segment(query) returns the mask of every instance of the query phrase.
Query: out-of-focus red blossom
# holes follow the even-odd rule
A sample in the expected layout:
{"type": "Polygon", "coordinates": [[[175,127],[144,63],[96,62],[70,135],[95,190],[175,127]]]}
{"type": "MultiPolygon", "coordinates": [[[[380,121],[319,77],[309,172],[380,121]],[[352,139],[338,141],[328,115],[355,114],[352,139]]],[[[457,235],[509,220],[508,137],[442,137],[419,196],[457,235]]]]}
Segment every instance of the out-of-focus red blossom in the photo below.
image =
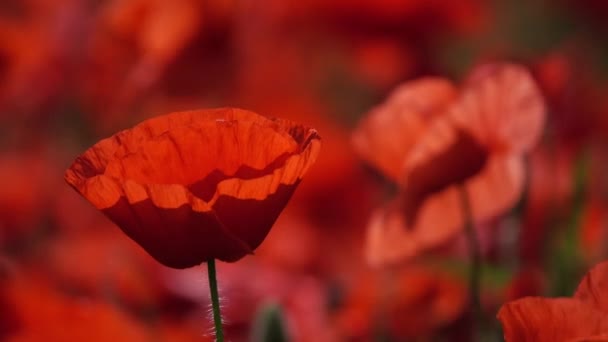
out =
{"type": "Polygon", "coordinates": [[[66,87],[67,76],[69,75],[68,65],[74,57],[76,48],[72,45],[82,32],[82,17],[86,16],[82,2],[75,0],[61,0],[57,1],[20,1],[7,5],[9,10],[0,9],[0,108],[5,109],[1,112],[14,114],[14,111],[28,114],[46,105],[66,87]],[[14,14],[10,10],[13,5],[16,9],[14,14]]]}
{"type": "Polygon", "coordinates": [[[607,198],[608,192],[608,184],[604,180],[605,175],[608,173],[608,144],[598,142],[591,145],[587,148],[588,163],[586,173],[586,191],[588,195],[599,199],[603,199],[607,198]]]}
{"type": "Polygon", "coordinates": [[[353,65],[352,70],[361,80],[364,84],[369,84],[378,89],[384,89],[395,84],[405,76],[413,74],[415,63],[411,48],[394,39],[385,39],[375,38],[361,41],[354,47],[353,56],[353,65]]]}
{"type": "Polygon", "coordinates": [[[159,305],[162,291],[160,280],[156,275],[156,263],[145,255],[143,251],[130,241],[126,240],[119,231],[105,225],[98,225],[89,231],[75,234],[65,234],[51,243],[46,260],[46,271],[50,280],[64,288],[96,298],[107,298],[111,296],[121,303],[136,308],[145,308],[159,305]]]}
{"type": "Polygon", "coordinates": [[[467,301],[466,286],[462,280],[447,273],[420,266],[413,266],[383,277],[376,274],[362,274],[352,282],[354,287],[347,291],[343,306],[338,312],[336,318],[336,324],[343,339],[361,341],[373,340],[376,331],[380,326],[385,327],[392,337],[399,339],[422,336],[451,323],[457,319],[463,312],[467,301]]]}
{"type": "Polygon", "coordinates": [[[538,296],[544,292],[545,284],[545,277],[542,271],[534,267],[528,267],[518,271],[517,273],[509,283],[505,291],[505,297],[501,302],[503,303],[508,301],[512,301],[523,297],[538,296]]]}
{"type": "Polygon", "coordinates": [[[146,97],[156,97],[154,90],[162,89],[157,95],[179,97],[184,91],[188,94],[194,92],[195,96],[200,97],[205,85],[211,84],[217,89],[222,78],[229,79],[226,74],[230,51],[227,37],[234,12],[235,2],[230,0],[207,1],[204,5],[195,0],[180,0],[168,2],[157,0],[113,0],[102,3],[95,19],[91,37],[86,47],[85,66],[80,77],[82,96],[97,116],[99,124],[107,125],[117,121],[124,111],[136,102],[141,103],[146,97]],[[208,82],[198,82],[202,77],[208,82]]]}
{"type": "Polygon", "coordinates": [[[20,327],[20,323],[15,305],[9,296],[8,289],[8,282],[5,278],[5,271],[2,258],[0,258],[0,312],[2,312],[2,319],[0,319],[0,340],[4,340],[5,337],[18,331],[20,327]]]}
{"type": "MultiPolygon", "coordinates": [[[[12,278],[6,288],[9,303],[14,309],[16,327],[3,341],[85,341],[108,341],[112,340],[149,341],[150,336],[143,325],[124,313],[108,304],[100,302],[64,296],[51,288],[43,278],[30,275],[26,278],[12,278]]],[[[3,310],[3,320],[5,319],[3,310]]]]}
{"type": "Polygon", "coordinates": [[[78,298],[63,294],[50,286],[46,279],[32,273],[28,274],[13,275],[7,280],[2,280],[0,287],[0,308],[2,315],[0,322],[0,340],[7,341],[105,341],[113,340],[146,341],[156,338],[163,341],[213,341],[212,337],[197,325],[187,322],[157,321],[154,329],[147,329],[145,325],[117,308],[93,298],[78,298]]]}
{"type": "Polygon", "coordinates": [[[606,256],[608,251],[608,244],[606,243],[608,236],[608,216],[607,212],[608,204],[599,198],[594,196],[588,199],[583,210],[581,219],[579,241],[579,250],[581,254],[587,261],[594,262],[606,256]]]}
{"type": "Polygon", "coordinates": [[[102,213],[92,207],[70,188],[61,183],[62,186],[54,192],[53,202],[51,203],[52,209],[52,218],[57,229],[61,231],[61,234],[76,234],[97,229],[107,229],[99,221],[107,221],[102,213]]]}
{"type": "Polygon", "coordinates": [[[533,341],[537,342],[552,341],[607,341],[608,334],[608,262],[603,262],[591,269],[581,282],[572,298],[552,298],[530,297],[517,300],[503,305],[498,314],[498,318],[502,324],[506,341],[533,341]]]}
{"type": "Polygon", "coordinates": [[[548,55],[542,59],[535,67],[535,72],[541,88],[546,96],[547,104],[550,110],[552,132],[560,146],[579,149],[584,142],[605,136],[608,125],[606,118],[608,111],[608,102],[605,95],[607,84],[599,81],[596,71],[589,67],[591,63],[589,57],[580,53],[582,49],[576,45],[548,55]]]}
{"type": "Polygon", "coordinates": [[[418,25],[420,33],[427,33],[442,30],[450,30],[454,32],[469,32],[479,30],[486,22],[487,10],[480,1],[475,0],[455,2],[409,0],[382,0],[378,1],[368,0],[340,0],[331,2],[323,1],[312,1],[300,5],[312,13],[319,13],[337,22],[375,23],[389,26],[418,25]]]}
{"type": "Polygon", "coordinates": [[[574,190],[574,172],[576,153],[574,149],[561,146],[552,146],[542,145],[530,153],[529,160],[528,184],[521,233],[519,237],[520,258],[531,264],[539,264],[542,259],[542,248],[539,248],[551,232],[548,228],[553,218],[563,218],[562,214],[569,211],[574,190]]]}
{"type": "MultiPolygon", "coordinates": [[[[202,22],[202,12],[200,4],[196,1],[186,0],[173,1],[169,3],[160,1],[127,0],[129,1],[110,1],[104,4],[100,11],[96,23],[97,27],[96,34],[93,38],[90,54],[90,63],[102,68],[97,73],[100,78],[92,79],[99,81],[109,77],[115,78],[126,77],[125,89],[129,91],[129,95],[138,88],[144,88],[149,86],[161,76],[159,75],[201,28],[202,22]],[[102,74],[109,72],[109,76],[102,74]]],[[[116,91],[110,85],[103,82],[96,87],[102,86],[102,91],[116,91]],[[105,89],[104,85],[111,87],[105,89]]]]}
{"type": "Polygon", "coordinates": [[[402,191],[396,200],[374,214],[370,223],[367,244],[367,260],[374,265],[397,262],[415,256],[421,252],[437,246],[456,236],[461,231],[465,220],[460,191],[461,186],[469,198],[474,222],[483,222],[504,212],[515,204],[523,190],[524,178],[523,157],[536,143],[542,131],[545,114],[543,100],[530,74],[521,66],[505,63],[483,65],[474,69],[459,92],[448,81],[440,79],[424,79],[404,84],[384,105],[373,111],[360,125],[354,135],[355,145],[363,158],[372,162],[390,178],[397,181],[402,191]]]}
{"type": "MultiPolygon", "coordinates": [[[[323,284],[313,277],[285,272],[271,265],[260,262],[261,258],[248,258],[238,263],[218,264],[218,281],[223,320],[227,338],[236,342],[250,340],[251,325],[259,308],[266,303],[277,303],[282,307],[290,337],[295,341],[316,341],[325,342],[336,341],[334,329],[330,325],[326,310],[327,300],[323,284]]],[[[209,294],[201,291],[200,274],[196,269],[177,271],[167,269],[167,275],[166,280],[168,287],[174,290],[175,294],[202,303],[201,308],[209,305],[209,294]]]]}
{"type": "Polygon", "coordinates": [[[573,76],[573,72],[571,62],[566,55],[556,52],[545,57],[539,62],[536,68],[536,72],[539,83],[539,85],[548,99],[557,98],[564,93],[564,89],[567,87],[573,76]]]}
{"type": "Polygon", "coordinates": [[[235,261],[253,252],[263,240],[302,178],[316,159],[320,146],[319,137],[315,130],[289,121],[267,118],[246,110],[223,108],[219,109],[174,113],[147,120],[131,129],[123,131],[99,142],[78,158],[66,173],[66,181],[121,228],[128,235],[156,259],[167,266],[177,268],[191,267],[211,259],[235,261]]]}
{"type": "Polygon", "coordinates": [[[605,258],[608,256],[608,245],[605,240],[608,235],[608,215],[606,210],[608,206],[607,198],[608,188],[604,180],[605,176],[608,171],[608,150],[604,144],[595,144],[587,148],[588,161],[586,170],[585,185],[586,187],[585,192],[586,196],[581,218],[579,236],[579,244],[581,255],[590,263],[596,262],[605,258]]]}
{"type": "Polygon", "coordinates": [[[271,230],[265,241],[256,252],[256,256],[287,270],[295,271],[312,272],[319,271],[319,268],[324,268],[324,261],[325,253],[323,253],[322,245],[323,235],[322,231],[312,224],[309,219],[287,209],[276,222],[275,229],[271,230]]]}
{"type": "Polygon", "coordinates": [[[50,202],[55,183],[53,178],[59,176],[52,161],[52,157],[45,148],[33,148],[25,150],[17,150],[6,153],[0,153],[0,201],[0,243],[13,239],[28,233],[37,228],[42,217],[46,214],[46,204],[50,202]]]}
{"type": "Polygon", "coordinates": [[[196,322],[175,322],[169,321],[167,322],[163,322],[154,333],[157,340],[169,342],[191,342],[195,341],[199,342],[211,342],[215,340],[210,332],[200,327],[200,321],[196,322]]]}

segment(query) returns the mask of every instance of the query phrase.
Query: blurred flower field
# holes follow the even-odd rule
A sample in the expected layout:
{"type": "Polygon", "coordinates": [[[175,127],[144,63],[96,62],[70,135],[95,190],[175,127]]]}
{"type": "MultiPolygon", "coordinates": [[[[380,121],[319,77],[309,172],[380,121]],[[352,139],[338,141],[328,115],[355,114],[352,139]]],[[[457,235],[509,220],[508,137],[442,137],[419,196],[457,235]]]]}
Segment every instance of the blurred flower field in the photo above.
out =
{"type": "Polygon", "coordinates": [[[608,4],[598,0],[461,0],[319,0],[299,1],[206,0],[1,0],[0,5],[0,341],[215,341],[206,261],[217,259],[217,279],[226,341],[608,341],[608,233],[608,4]],[[123,214],[134,208],[143,188],[153,208],[135,225],[123,214]],[[177,209],[176,202],[203,216],[196,221],[177,209]],[[114,182],[90,185],[87,180],[103,174],[114,182]],[[117,199],[128,198],[121,210],[111,210],[117,199]],[[168,135],[174,145],[166,151],[160,147],[168,135]]]}

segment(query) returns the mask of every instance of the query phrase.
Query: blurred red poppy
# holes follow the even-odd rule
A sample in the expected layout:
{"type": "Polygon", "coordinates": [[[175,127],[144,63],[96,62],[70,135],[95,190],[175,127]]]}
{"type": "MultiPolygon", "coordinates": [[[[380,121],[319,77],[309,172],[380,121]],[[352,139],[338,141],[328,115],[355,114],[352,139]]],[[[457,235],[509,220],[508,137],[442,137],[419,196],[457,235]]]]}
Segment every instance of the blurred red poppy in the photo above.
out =
{"type": "MultiPolygon", "coordinates": [[[[375,215],[370,226],[367,249],[369,261],[373,264],[389,263],[415,256],[422,251],[438,245],[457,235],[463,227],[465,219],[459,188],[463,187],[469,198],[473,219],[477,222],[489,219],[512,207],[521,195],[524,178],[523,155],[533,147],[541,133],[545,116],[544,103],[539,91],[529,73],[520,66],[505,63],[481,65],[472,72],[459,95],[452,102],[453,90],[446,84],[441,92],[429,88],[415,87],[416,83],[406,84],[412,92],[408,102],[388,102],[393,114],[387,111],[383,126],[364,123],[362,130],[367,129],[377,142],[373,145],[368,143],[365,147],[376,154],[374,162],[394,179],[398,180],[402,192],[396,200],[375,215]],[[388,143],[388,136],[400,137],[399,144],[388,143]],[[409,118],[409,125],[399,125],[403,118],[409,118]]],[[[372,113],[377,120],[381,116],[372,113]]]]}
{"type": "Polygon", "coordinates": [[[94,105],[96,109],[102,109],[104,120],[99,120],[100,124],[107,124],[108,116],[108,105],[121,109],[147,91],[159,81],[168,67],[203,30],[203,13],[201,3],[192,0],[162,1],[123,0],[104,2],[97,13],[93,32],[87,46],[87,62],[91,66],[82,71],[83,97],[94,105]],[[120,91],[116,91],[118,86],[120,91]]]}
{"type": "Polygon", "coordinates": [[[0,153],[0,205],[0,244],[7,244],[30,235],[40,230],[46,214],[46,210],[54,192],[54,181],[60,173],[55,171],[55,166],[52,160],[57,157],[54,153],[49,153],[50,149],[35,147],[24,149],[17,149],[13,151],[0,153]],[[31,181],[36,178],[36,182],[31,181]]]}
{"type": "Polygon", "coordinates": [[[147,256],[144,251],[123,237],[118,230],[106,229],[110,223],[104,220],[103,225],[94,225],[95,230],[73,234],[63,234],[49,244],[48,254],[44,256],[46,263],[47,276],[51,281],[80,294],[84,294],[96,298],[103,298],[111,295],[116,302],[131,308],[145,308],[159,303],[163,293],[160,283],[155,274],[160,265],[147,256]]]}
{"type": "Polygon", "coordinates": [[[608,228],[608,212],[606,211],[607,205],[605,200],[599,196],[589,196],[586,201],[581,213],[578,243],[578,247],[581,257],[590,264],[602,260],[607,253],[606,238],[608,235],[607,226],[608,228]]]}
{"type": "Polygon", "coordinates": [[[570,212],[576,183],[574,175],[576,158],[576,150],[562,146],[549,146],[545,145],[534,150],[528,157],[529,167],[526,196],[519,247],[521,260],[529,264],[540,265],[544,255],[542,245],[548,240],[553,220],[563,220],[570,212]]]}
{"type": "Polygon", "coordinates": [[[538,268],[530,266],[524,266],[516,273],[507,285],[504,292],[504,297],[500,300],[500,304],[506,301],[510,301],[525,297],[536,296],[543,293],[543,292],[546,287],[546,275],[538,268]]]}
{"type": "Polygon", "coordinates": [[[35,274],[13,275],[6,288],[9,304],[15,317],[5,317],[3,312],[2,320],[9,319],[15,319],[15,326],[3,341],[15,342],[20,341],[108,341],[112,340],[149,341],[152,335],[146,329],[145,325],[119,309],[107,303],[83,298],[72,297],[63,294],[49,286],[45,279],[35,274]]]}
{"type": "Polygon", "coordinates": [[[463,280],[442,270],[421,265],[408,265],[406,269],[401,269],[389,278],[379,277],[375,274],[368,272],[356,278],[354,287],[345,293],[344,306],[339,309],[336,317],[336,324],[344,340],[355,341],[364,341],[373,340],[377,328],[376,324],[384,326],[393,337],[399,340],[406,339],[416,339],[453,322],[462,314],[466,305],[466,286],[463,280]],[[377,321],[378,317],[382,317],[382,322],[377,321]]]}
{"type": "Polygon", "coordinates": [[[529,297],[507,303],[499,311],[498,318],[503,325],[505,341],[533,341],[537,342],[550,341],[606,341],[608,336],[608,262],[604,262],[594,267],[582,280],[573,298],[551,298],[529,297]]]}
{"type": "Polygon", "coordinates": [[[123,131],[99,142],[77,158],[65,175],[67,182],[118,225],[124,232],[143,247],[147,252],[164,265],[175,268],[192,267],[210,259],[217,259],[229,262],[239,260],[259,246],[303,177],[315,160],[320,148],[320,138],[315,130],[286,120],[269,119],[249,111],[227,108],[174,113],[147,120],[131,129],[123,131]]]}

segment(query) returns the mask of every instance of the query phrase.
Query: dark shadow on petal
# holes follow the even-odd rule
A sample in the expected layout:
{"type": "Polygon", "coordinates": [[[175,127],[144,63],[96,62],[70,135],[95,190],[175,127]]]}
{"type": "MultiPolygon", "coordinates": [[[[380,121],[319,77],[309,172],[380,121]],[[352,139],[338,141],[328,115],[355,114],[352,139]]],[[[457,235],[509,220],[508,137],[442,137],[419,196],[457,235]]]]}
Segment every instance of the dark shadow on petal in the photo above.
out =
{"type": "Polygon", "coordinates": [[[467,180],[481,171],[486,164],[489,156],[489,152],[475,140],[473,136],[462,130],[458,130],[455,142],[447,149],[433,158],[428,162],[414,169],[407,178],[407,187],[404,192],[403,199],[405,216],[409,227],[414,226],[419,209],[426,198],[445,189],[450,186],[464,183],[467,180]]]}
{"type": "Polygon", "coordinates": [[[222,224],[234,234],[247,244],[253,250],[259,246],[266,236],[291,197],[299,182],[289,185],[281,184],[275,193],[271,194],[263,200],[248,199],[246,200],[228,196],[220,196],[213,206],[213,208],[222,224]]]}
{"type": "Polygon", "coordinates": [[[123,196],[115,205],[102,211],[131,238],[140,245],[159,262],[169,267],[176,268],[185,268],[195,266],[212,258],[228,261],[235,261],[252,252],[243,243],[230,236],[221,225],[212,211],[204,212],[195,212],[188,204],[172,209],[158,208],[148,199],[131,205],[123,196]]]}
{"type": "Polygon", "coordinates": [[[240,166],[234,175],[228,175],[217,169],[214,170],[203,179],[192,184],[188,188],[192,194],[205,201],[208,202],[212,199],[215,193],[217,186],[221,181],[232,178],[236,178],[245,180],[259,178],[273,173],[277,169],[283,167],[286,161],[293,153],[283,153],[263,169],[255,169],[246,165],[240,166]]]}

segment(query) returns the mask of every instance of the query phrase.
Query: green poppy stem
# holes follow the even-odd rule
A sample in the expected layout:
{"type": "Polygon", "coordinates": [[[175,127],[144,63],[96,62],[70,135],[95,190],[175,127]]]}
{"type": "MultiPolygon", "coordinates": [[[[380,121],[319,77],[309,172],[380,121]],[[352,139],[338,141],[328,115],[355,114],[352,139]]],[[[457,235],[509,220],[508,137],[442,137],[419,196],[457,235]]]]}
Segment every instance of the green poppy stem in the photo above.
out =
{"type": "Polygon", "coordinates": [[[210,259],[207,263],[208,269],[208,275],[210,291],[212,305],[213,315],[215,327],[216,341],[219,342],[223,342],[224,338],[222,324],[217,283],[215,261],[214,259],[210,259]]]}
{"type": "Polygon", "coordinates": [[[469,280],[469,285],[470,301],[472,309],[473,328],[479,328],[479,326],[482,322],[482,311],[480,295],[481,281],[481,264],[482,258],[477,233],[475,229],[471,205],[470,198],[465,187],[462,184],[459,189],[465,222],[465,229],[471,265],[470,267],[469,280]]]}

